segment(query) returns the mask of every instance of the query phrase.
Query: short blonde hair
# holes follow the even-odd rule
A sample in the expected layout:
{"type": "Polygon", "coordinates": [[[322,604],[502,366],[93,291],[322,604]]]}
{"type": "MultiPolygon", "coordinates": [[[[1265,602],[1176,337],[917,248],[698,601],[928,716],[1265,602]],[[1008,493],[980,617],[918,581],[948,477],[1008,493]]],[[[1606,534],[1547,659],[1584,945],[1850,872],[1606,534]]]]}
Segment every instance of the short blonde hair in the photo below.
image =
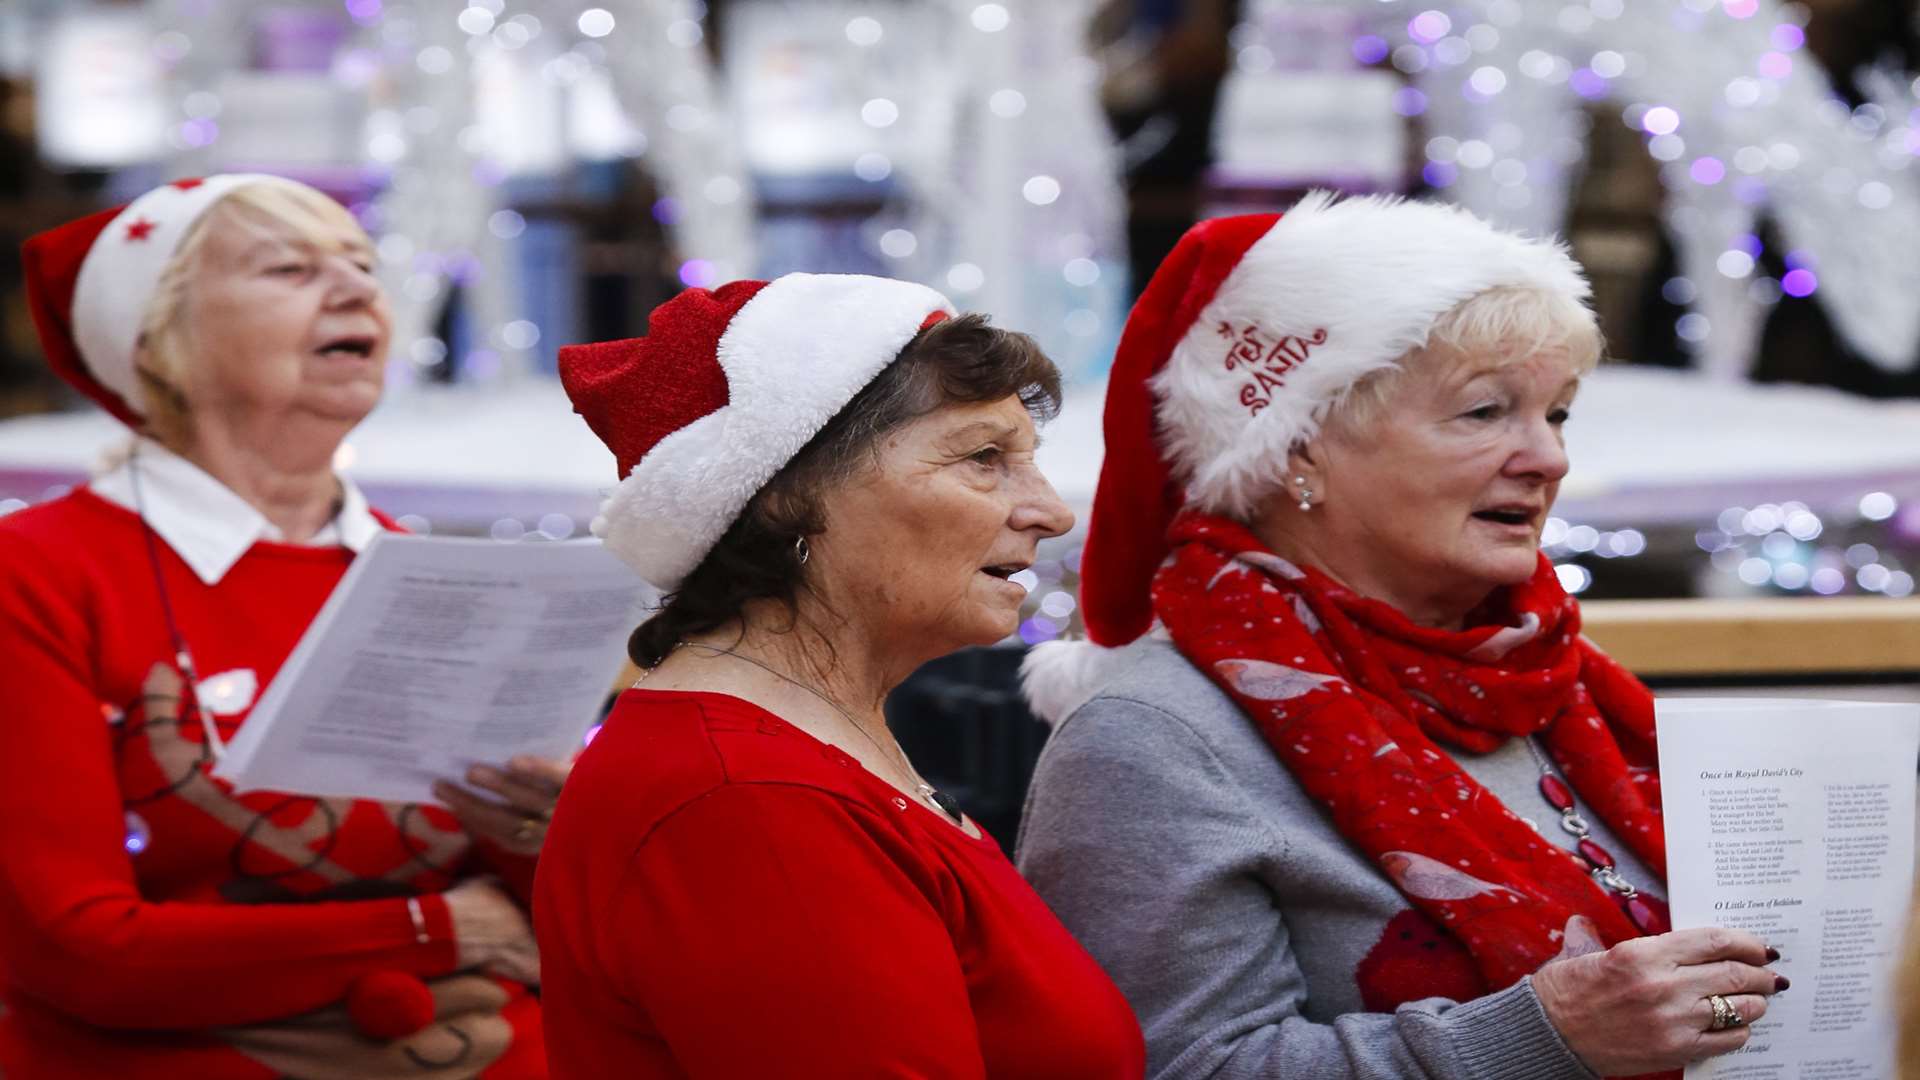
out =
{"type": "Polygon", "coordinates": [[[194,352],[187,315],[192,285],[211,224],[219,215],[240,215],[259,225],[274,223],[290,228],[296,237],[323,249],[331,247],[344,227],[365,238],[364,230],[345,207],[324,193],[295,181],[275,179],[239,185],[212,205],[190,226],[163,271],[142,318],[135,371],[143,391],[147,433],[178,450],[191,435],[191,405],[181,388],[182,376],[194,352]]]}
{"type": "Polygon", "coordinates": [[[1415,364],[1456,361],[1462,357],[1486,358],[1509,364],[1546,349],[1566,349],[1577,373],[1584,375],[1598,365],[1605,347],[1594,312],[1583,302],[1565,293],[1533,287],[1502,286],[1484,291],[1464,300],[1442,315],[1430,329],[1426,344],[1397,358],[1394,365],[1359,379],[1330,407],[1323,426],[1335,423],[1349,430],[1363,430],[1377,419],[1395,383],[1415,364]]]}

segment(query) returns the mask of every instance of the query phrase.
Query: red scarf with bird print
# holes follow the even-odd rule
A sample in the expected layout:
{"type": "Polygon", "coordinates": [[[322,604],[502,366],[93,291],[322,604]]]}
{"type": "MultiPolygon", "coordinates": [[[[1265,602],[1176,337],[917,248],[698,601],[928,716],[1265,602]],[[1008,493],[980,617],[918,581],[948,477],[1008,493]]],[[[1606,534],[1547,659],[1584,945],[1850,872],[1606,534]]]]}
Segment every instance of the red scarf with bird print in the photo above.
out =
{"type": "Polygon", "coordinates": [[[1335,829],[1385,873],[1414,906],[1464,945],[1490,990],[1504,988],[1555,959],[1599,950],[1642,933],[1612,894],[1594,882],[1580,858],[1542,836],[1461,770],[1446,748],[1486,754],[1513,738],[1537,735],[1582,802],[1664,880],[1665,861],[1651,693],[1580,635],[1579,613],[1544,557],[1528,582],[1497,591],[1461,632],[1422,628],[1387,604],[1359,596],[1312,568],[1295,566],[1270,552],[1245,526],[1189,512],[1169,532],[1173,551],[1152,585],[1153,607],[1181,653],[1236,701],[1307,793],[1329,810],[1335,829]]]}

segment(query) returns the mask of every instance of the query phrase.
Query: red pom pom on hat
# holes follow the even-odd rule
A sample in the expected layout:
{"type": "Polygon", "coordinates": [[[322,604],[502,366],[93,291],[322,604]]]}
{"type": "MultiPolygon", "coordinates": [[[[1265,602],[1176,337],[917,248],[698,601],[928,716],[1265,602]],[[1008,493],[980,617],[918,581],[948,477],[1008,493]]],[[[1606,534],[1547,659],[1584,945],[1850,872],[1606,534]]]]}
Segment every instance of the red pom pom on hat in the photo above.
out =
{"type": "Polygon", "coordinates": [[[435,1019],[435,1002],[430,988],[417,976],[397,970],[371,972],[356,979],[349,989],[346,1000],[347,1012],[357,1031],[371,1039],[390,1041],[407,1037],[429,1026],[435,1019]]]}

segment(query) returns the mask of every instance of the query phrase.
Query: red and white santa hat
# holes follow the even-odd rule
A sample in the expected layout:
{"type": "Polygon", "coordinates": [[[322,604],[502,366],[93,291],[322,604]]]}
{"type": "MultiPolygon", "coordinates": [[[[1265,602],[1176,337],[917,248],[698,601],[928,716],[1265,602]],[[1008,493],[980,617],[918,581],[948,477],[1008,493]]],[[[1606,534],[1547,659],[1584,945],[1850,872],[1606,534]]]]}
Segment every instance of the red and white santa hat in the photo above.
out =
{"type": "Polygon", "coordinates": [[[295,181],[264,174],[221,174],[198,179],[183,179],[153,189],[124,206],[102,211],[32,236],[21,247],[28,302],[45,354],[57,374],[119,419],[136,428],[143,426],[145,403],[134,363],[142,321],[165,269],[194,222],[235,188],[256,183],[295,185],[295,181]]]}
{"type": "Polygon", "coordinates": [[[696,568],[760,489],[924,328],[955,313],[945,296],[923,285],[869,276],[795,273],[770,281],[736,281],[713,290],[688,288],[650,313],[646,337],[563,347],[559,354],[559,376],[577,411],[615,455],[621,480],[592,525],[592,532],[654,587],[671,592],[696,568]]]}
{"type": "Polygon", "coordinates": [[[1183,505],[1243,517],[1283,486],[1289,450],[1315,435],[1330,406],[1358,381],[1425,343],[1435,322],[1458,303],[1494,287],[1536,287],[1584,301],[1591,290],[1563,244],[1500,231],[1460,208],[1383,196],[1343,199],[1315,191],[1283,215],[1246,215],[1205,220],[1187,233],[1157,270],[1128,317],[1110,377],[1104,418],[1105,452],[1082,561],[1080,609],[1093,642],[1113,647],[1134,640],[1151,626],[1150,583],[1166,554],[1166,529],[1183,505]]]}

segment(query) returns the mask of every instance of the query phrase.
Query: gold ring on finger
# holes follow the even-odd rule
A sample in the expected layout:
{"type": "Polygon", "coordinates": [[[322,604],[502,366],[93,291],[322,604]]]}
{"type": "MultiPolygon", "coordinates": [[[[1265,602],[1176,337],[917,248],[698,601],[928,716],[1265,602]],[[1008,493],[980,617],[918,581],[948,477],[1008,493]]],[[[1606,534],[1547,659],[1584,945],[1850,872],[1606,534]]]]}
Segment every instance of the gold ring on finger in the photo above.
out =
{"type": "Polygon", "coordinates": [[[1713,994],[1706,999],[1714,1014],[1708,1031],[1721,1031],[1743,1026],[1747,1023],[1746,1019],[1734,1005],[1723,995],[1713,994]]]}

